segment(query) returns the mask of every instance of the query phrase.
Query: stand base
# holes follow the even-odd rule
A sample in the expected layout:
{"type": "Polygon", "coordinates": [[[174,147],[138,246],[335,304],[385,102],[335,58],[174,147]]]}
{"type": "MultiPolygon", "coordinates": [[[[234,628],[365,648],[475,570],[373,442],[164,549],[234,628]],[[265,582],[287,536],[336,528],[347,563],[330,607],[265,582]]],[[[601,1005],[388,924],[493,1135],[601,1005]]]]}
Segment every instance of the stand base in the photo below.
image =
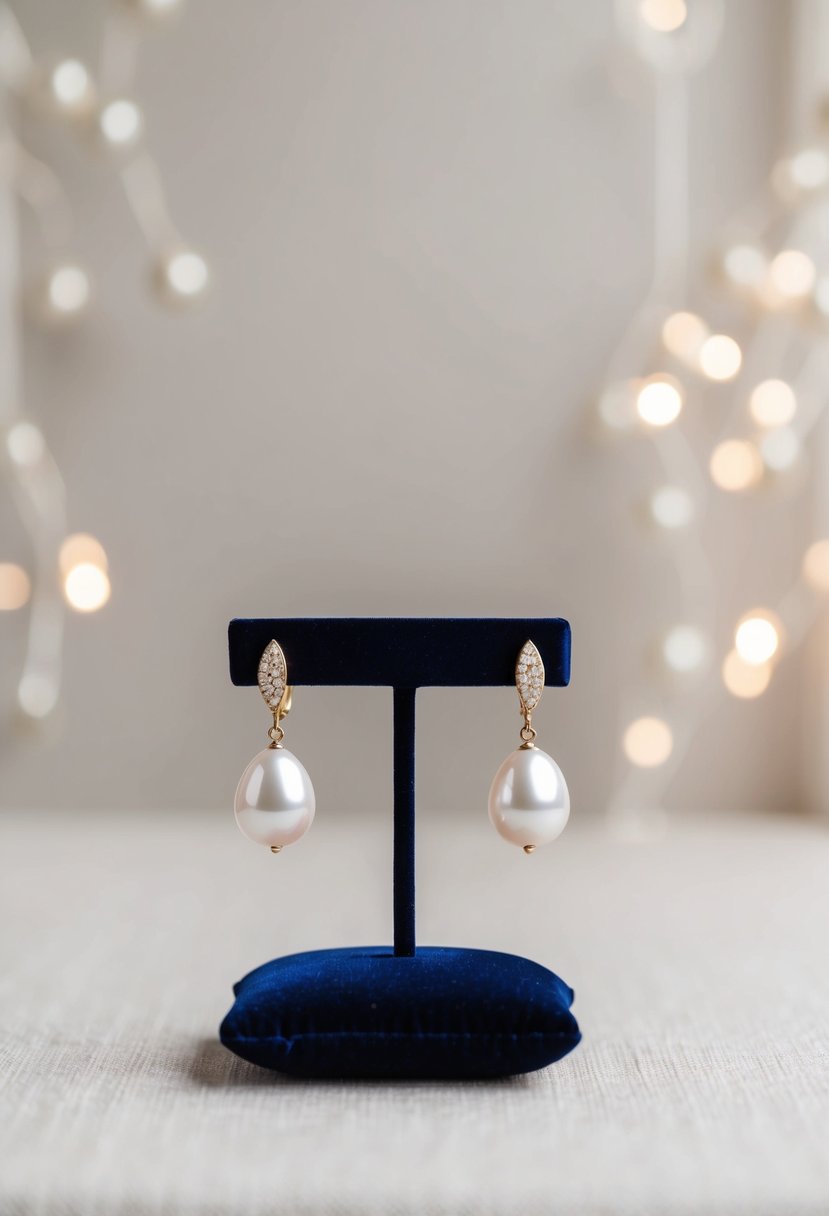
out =
{"type": "Polygon", "coordinates": [[[303,953],[276,959],[259,967],[234,986],[236,1001],[220,1027],[221,1042],[237,1055],[254,1064],[301,1078],[352,1078],[482,1079],[507,1076],[537,1070],[561,1058],[576,1046],[582,1036],[570,1009],[574,993],[558,976],[531,960],[503,953],[459,948],[423,947],[413,957],[396,957],[390,947],[355,947],[303,953]]]}

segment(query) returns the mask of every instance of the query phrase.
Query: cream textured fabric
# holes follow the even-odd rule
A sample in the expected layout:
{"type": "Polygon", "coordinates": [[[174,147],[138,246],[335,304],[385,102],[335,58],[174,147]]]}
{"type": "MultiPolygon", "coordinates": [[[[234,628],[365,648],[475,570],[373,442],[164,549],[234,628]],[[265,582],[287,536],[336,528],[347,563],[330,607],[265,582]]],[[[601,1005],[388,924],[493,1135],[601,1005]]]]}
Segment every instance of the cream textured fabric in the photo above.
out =
{"type": "Polygon", "coordinates": [[[215,1039],[234,979],[271,956],[304,948],[389,941],[391,829],[384,819],[345,822],[323,806],[307,839],[276,858],[243,840],[228,815],[32,813],[0,819],[2,882],[0,1196],[1,1216],[143,1216],[147,1214],[327,1214],[345,1216],[517,1213],[592,1216],[784,1216],[829,1214],[829,836],[824,828],[792,818],[686,818],[663,841],[631,846],[575,821],[558,843],[529,859],[497,838],[486,819],[424,813],[419,829],[420,941],[515,950],[554,968],[575,987],[584,1041],[571,1056],[544,1072],[505,1082],[466,1084],[299,1083],[283,1080],[235,1060],[215,1039]]]}

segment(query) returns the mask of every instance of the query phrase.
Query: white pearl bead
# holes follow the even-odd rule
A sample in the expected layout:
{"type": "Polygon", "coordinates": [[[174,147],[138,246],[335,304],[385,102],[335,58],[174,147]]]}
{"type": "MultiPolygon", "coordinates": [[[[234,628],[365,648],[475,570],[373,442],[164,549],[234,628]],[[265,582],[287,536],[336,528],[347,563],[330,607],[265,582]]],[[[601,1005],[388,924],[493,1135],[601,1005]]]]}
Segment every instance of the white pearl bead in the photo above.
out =
{"type": "Polygon", "coordinates": [[[570,806],[569,792],[561,770],[551,756],[536,747],[518,748],[506,758],[495,775],[489,794],[489,817],[499,834],[507,840],[528,850],[553,841],[561,834],[569,818],[570,806]]]}
{"type": "Polygon", "coordinates": [[[277,849],[299,840],[307,831],[313,821],[315,812],[315,795],[308,773],[294,754],[283,747],[265,749],[256,755],[244,771],[237,787],[234,803],[234,811],[237,823],[243,834],[253,841],[277,849]]]}

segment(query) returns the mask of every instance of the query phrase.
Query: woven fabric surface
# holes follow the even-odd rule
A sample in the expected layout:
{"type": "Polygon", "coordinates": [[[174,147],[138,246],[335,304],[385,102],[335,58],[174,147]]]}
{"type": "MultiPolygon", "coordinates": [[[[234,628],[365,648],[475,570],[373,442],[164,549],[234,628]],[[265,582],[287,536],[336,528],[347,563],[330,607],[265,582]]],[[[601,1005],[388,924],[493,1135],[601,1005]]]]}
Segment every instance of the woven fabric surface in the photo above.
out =
{"type": "Polygon", "coordinates": [[[549,966],[574,987],[584,1041],[569,1057],[539,1073],[491,1083],[318,1083],[281,1078],[249,1066],[219,1046],[216,1034],[235,980],[265,960],[292,951],[390,940],[391,822],[381,816],[348,822],[322,807],[309,837],[277,858],[245,842],[227,815],[31,813],[0,818],[2,897],[0,941],[0,1212],[7,1216],[149,1216],[156,1214],[373,1216],[555,1213],[559,1216],[796,1216],[829,1212],[829,881],[829,831],[794,817],[686,816],[670,825],[666,838],[632,845],[577,817],[557,844],[529,858],[497,839],[484,816],[423,813],[418,829],[419,941],[515,951],[549,966]]]}

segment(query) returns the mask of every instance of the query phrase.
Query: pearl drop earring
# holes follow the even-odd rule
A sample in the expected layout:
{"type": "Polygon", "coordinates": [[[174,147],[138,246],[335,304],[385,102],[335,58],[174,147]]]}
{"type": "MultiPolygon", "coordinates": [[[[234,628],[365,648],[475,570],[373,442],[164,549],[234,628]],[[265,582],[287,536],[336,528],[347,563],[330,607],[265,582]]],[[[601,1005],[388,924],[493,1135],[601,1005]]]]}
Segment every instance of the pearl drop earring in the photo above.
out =
{"type": "Polygon", "coordinates": [[[531,723],[532,713],[542,697],[545,674],[541,656],[533,642],[528,639],[519,653],[516,668],[516,684],[524,723],[520,731],[521,745],[506,758],[496,773],[489,794],[488,808],[491,821],[501,836],[530,854],[539,846],[553,841],[561,834],[569,817],[570,805],[569,794],[563,774],[554,759],[535,745],[536,732],[531,723]]]}
{"type": "Polygon", "coordinates": [[[268,846],[273,853],[298,840],[305,834],[313,821],[315,812],[315,795],[308,773],[295,755],[283,747],[284,731],[280,722],[290,711],[292,690],[287,681],[287,667],[284,654],[276,641],[272,639],[261,656],[258,672],[258,687],[273,716],[273,725],[268,731],[270,745],[255,756],[243,773],[237,787],[234,803],[235,818],[242,833],[254,842],[268,846]]]}

